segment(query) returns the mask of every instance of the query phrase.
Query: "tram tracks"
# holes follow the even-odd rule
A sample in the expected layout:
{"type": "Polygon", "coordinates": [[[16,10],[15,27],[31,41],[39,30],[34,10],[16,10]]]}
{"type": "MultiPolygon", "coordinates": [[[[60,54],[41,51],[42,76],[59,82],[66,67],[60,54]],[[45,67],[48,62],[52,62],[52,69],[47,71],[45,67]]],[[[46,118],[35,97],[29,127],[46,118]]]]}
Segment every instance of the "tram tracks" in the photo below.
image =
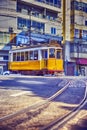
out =
{"type": "Polygon", "coordinates": [[[47,99],[43,101],[37,102],[32,105],[28,107],[13,113],[0,118],[0,122],[3,122],[4,120],[4,122],[13,118],[20,115],[21,114],[26,113],[32,110],[38,109],[42,107],[43,109],[44,105],[50,104],[48,103],[54,99],[54,98],[58,96],[65,91],[66,87],[67,88],[71,81],[68,81],[64,87],[57,92],[47,99]]]}
{"type": "Polygon", "coordinates": [[[85,93],[83,99],[81,101],[73,110],[61,117],[56,119],[45,126],[40,129],[42,130],[57,130],[61,127],[68,121],[76,115],[79,111],[87,102],[87,82],[86,80],[86,84],[85,81],[81,81],[84,82],[86,86],[85,93]]]}
{"type": "MultiPolygon", "coordinates": [[[[8,115],[1,118],[0,117],[0,122],[4,122],[13,118],[17,116],[21,115],[25,113],[29,116],[29,119],[31,119],[39,114],[48,107],[49,103],[51,103],[51,101],[61,94],[67,89],[70,84],[71,83],[75,81],[76,80],[70,80],[72,81],[68,81],[65,86],[53,95],[46,100],[42,101],[44,102],[39,102],[35,103],[31,106],[28,107],[24,109],[8,115]]],[[[56,129],[60,127],[66,122],[74,116],[78,111],[79,110],[82,108],[85,103],[87,96],[87,88],[86,86],[85,95],[83,99],[80,103],[80,104],[77,105],[77,107],[75,107],[72,111],[67,114],[66,114],[60,118],[59,118],[54,121],[51,121],[50,119],[50,123],[45,126],[40,124],[34,125],[32,126],[34,126],[41,130],[45,130],[49,129],[52,130],[50,129],[54,130],[58,130],[56,129]]],[[[87,87],[87,82],[86,85],[87,87]]]]}

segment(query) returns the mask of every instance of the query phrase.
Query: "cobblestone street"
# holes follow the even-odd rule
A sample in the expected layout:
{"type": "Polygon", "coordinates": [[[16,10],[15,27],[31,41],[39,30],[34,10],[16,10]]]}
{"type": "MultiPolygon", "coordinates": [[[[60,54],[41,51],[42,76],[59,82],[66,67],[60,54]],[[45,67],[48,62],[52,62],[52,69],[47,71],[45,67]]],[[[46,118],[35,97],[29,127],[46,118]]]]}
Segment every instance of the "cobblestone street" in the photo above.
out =
{"type": "MultiPolygon", "coordinates": [[[[60,89],[64,87],[68,81],[72,79],[73,80],[63,94],[57,97],[52,101],[51,101],[49,105],[48,105],[42,110],[36,113],[39,113],[35,115],[33,115],[34,117],[32,118],[28,112],[18,116],[10,120],[0,123],[0,130],[3,130],[3,128],[7,129],[16,130],[24,129],[23,130],[29,129],[28,130],[34,130],[38,129],[38,125],[42,125],[43,126],[47,124],[51,121],[58,117],[59,117],[71,111],[82,99],[84,95],[85,85],[86,84],[82,81],[87,79],[83,78],[85,77],[73,78],[73,79],[69,77],[31,77],[17,76],[19,77],[11,76],[13,77],[8,76],[7,77],[3,77],[0,82],[0,118],[1,118],[7,115],[14,113],[30,106],[35,103],[44,101],[45,100],[49,97],[51,96],[60,89]],[[17,124],[13,127],[15,128],[11,127],[15,124],[17,124]],[[30,120],[27,119],[30,118],[30,120]],[[22,122],[21,120],[22,118],[22,122]]],[[[79,122],[84,119],[86,120],[86,116],[87,116],[86,112],[87,110],[87,106],[86,106],[81,110],[80,110],[78,114],[70,121],[62,128],[59,130],[73,130],[71,129],[77,126],[78,128],[80,127],[80,123],[79,122]]],[[[33,111],[32,110],[29,113],[35,112],[33,111]]]]}

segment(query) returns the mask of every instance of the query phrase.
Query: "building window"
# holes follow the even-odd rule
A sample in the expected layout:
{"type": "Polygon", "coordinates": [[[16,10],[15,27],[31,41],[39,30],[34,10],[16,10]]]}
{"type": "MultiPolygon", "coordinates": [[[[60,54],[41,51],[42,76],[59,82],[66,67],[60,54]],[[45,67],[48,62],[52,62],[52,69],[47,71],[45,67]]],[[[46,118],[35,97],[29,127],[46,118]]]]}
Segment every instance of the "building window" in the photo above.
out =
{"type": "Polygon", "coordinates": [[[71,24],[74,24],[74,16],[72,14],[71,19],[71,24]]]}
{"type": "Polygon", "coordinates": [[[18,24],[17,22],[18,29],[25,30],[23,29],[27,29],[27,31],[30,27],[31,25],[33,30],[32,32],[39,31],[37,32],[42,32],[40,31],[44,32],[44,24],[40,22],[32,21],[32,22],[29,20],[21,18],[18,18],[18,24]]]}
{"type": "Polygon", "coordinates": [[[8,60],[8,56],[4,56],[3,58],[4,60],[8,60]]]}
{"type": "Polygon", "coordinates": [[[33,21],[32,20],[32,25],[31,25],[33,29],[34,27],[34,33],[35,31],[38,32],[42,32],[40,31],[44,32],[44,24],[39,22],[33,21]]]}
{"type": "Polygon", "coordinates": [[[83,30],[82,33],[82,38],[86,40],[87,40],[87,30],[83,30]]]}
{"type": "Polygon", "coordinates": [[[85,25],[87,25],[87,19],[85,22],[85,25]]]}
{"type": "Polygon", "coordinates": [[[75,38],[79,38],[79,30],[77,29],[75,29],[74,34],[75,38]]]}
{"type": "Polygon", "coordinates": [[[55,7],[61,8],[61,0],[37,0],[35,1],[42,2],[48,4],[52,6],[57,6],[55,7]]]}
{"type": "Polygon", "coordinates": [[[20,16],[17,20],[17,28],[19,29],[23,29],[25,27],[29,28],[30,26],[31,21],[26,19],[20,18],[20,16]]]}
{"type": "Polygon", "coordinates": [[[51,34],[56,34],[56,28],[52,27],[51,30],[51,34]]]}
{"type": "Polygon", "coordinates": [[[0,44],[8,44],[10,41],[10,35],[8,33],[4,33],[0,32],[0,44]]]}
{"type": "Polygon", "coordinates": [[[73,1],[71,3],[71,9],[79,10],[83,11],[87,13],[87,4],[83,2],[73,1]],[[74,5],[74,6],[73,7],[73,5],[74,5]]]}

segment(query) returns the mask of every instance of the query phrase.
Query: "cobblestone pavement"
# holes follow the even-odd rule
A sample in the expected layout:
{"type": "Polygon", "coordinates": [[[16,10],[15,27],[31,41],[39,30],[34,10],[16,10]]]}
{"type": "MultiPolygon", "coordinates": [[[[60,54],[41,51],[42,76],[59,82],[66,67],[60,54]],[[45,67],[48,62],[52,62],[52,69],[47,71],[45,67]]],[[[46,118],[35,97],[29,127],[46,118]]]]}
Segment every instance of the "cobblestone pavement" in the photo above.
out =
{"type": "MultiPolygon", "coordinates": [[[[80,102],[84,95],[85,85],[83,81],[80,80],[86,80],[86,77],[43,77],[17,76],[19,77],[13,76],[6,76],[4,77],[0,77],[0,117],[2,117],[9,114],[17,111],[32,105],[33,104],[39,101],[42,101],[53,95],[54,93],[65,85],[67,81],[74,79],[74,82],[71,83],[69,87],[64,93],[65,94],[61,95],[51,102],[51,104],[42,111],[36,116],[32,119],[32,117],[29,121],[29,114],[24,114],[17,118],[0,124],[0,130],[4,130],[2,129],[9,130],[34,130],[32,129],[36,130],[38,124],[41,125],[45,125],[56,117],[61,116],[66,113],[72,110],[73,106],[74,107],[80,102]],[[22,118],[25,119],[21,121],[22,118]],[[14,121],[15,119],[15,123],[13,123],[14,121]]],[[[83,126],[87,121],[87,106],[85,106],[79,113],[62,128],[59,130],[86,130],[85,126],[83,126]]]]}

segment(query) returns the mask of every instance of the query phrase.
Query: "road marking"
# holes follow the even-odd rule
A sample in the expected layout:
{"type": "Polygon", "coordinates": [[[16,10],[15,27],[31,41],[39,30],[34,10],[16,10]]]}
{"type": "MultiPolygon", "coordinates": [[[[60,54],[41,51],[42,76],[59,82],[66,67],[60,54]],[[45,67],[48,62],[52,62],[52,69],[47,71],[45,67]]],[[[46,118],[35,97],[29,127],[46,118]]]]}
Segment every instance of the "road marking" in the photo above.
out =
{"type": "Polygon", "coordinates": [[[13,94],[9,96],[15,97],[20,96],[26,94],[32,95],[34,94],[30,91],[22,91],[24,92],[20,92],[15,94],[13,94]]]}
{"type": "Polygon", "coordinates": [[[42,81],[38,81],[34,80],[32,81],[24,80],[20,80],[17,82],[28,84],[46,84],[46,83],[42,81]]]}

